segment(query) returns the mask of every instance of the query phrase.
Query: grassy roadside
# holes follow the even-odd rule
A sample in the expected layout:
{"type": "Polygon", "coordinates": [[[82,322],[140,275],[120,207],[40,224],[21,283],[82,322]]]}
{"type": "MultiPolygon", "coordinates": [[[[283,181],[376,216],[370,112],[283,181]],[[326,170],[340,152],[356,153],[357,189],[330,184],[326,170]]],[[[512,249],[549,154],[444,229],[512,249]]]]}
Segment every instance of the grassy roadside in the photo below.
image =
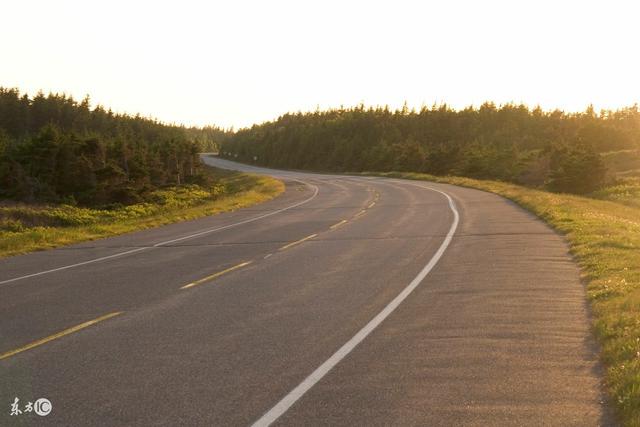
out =
{"type": "Polygon", "coordinates": [[[12,205],[0,206],[0,257],[16,255],[130,232],[234,210],[256,204],[271,199],[284,191],[284,184],[273,178],[209,168],[216,179],[216,184],[211,188],[205,188],[195,185],[163,189],[152,193],[152,202],[142,203],[111,209],[94,209],[63,205],[48,206],[12,205]]]}
{"type": "Polygon", "coordinates": [[[572,252],[581,268],[593,314],[593,328],[602,346],[602,359],[607,369],[606,380],[610,394],[622,422],[625,426],[640,426],[640,207],[611,201],[541,191],[501,182],[476,180],[458,177],[440,177],[415,173],[385,173],[375,175],[438,182],[474,188],[495,193],[510,199],[538,216],[567,237],[572,252]]]}

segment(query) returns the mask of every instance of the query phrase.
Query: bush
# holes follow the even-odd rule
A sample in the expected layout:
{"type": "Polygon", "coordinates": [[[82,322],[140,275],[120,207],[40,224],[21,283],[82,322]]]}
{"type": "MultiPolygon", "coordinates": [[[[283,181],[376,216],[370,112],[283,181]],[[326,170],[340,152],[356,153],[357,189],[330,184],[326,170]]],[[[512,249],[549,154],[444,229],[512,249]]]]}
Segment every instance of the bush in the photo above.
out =
{"type": "Polygon", "coordinates": [[[17,232],[21,232],[25,230],[25,228],[22,223],[18,220],[16,220],[5,218],[0,218],[0,231],[17,232]]]}
{"type": "Polygon", "coordinates": [[[552,150],[549,179],[546,184],[548,189],[557,192],[580,194],[587,194],[595,191],[603,187],[605,183],[606,172],[606,168],[600,155],[590,147],[582,145],[556,148],[552,150]]]}
{"type": "Polygon", "coordinates": [[[59,205],[33,205],[17,204],[9,206],[0,206],[0,231],[19,232],[38,227],[71,227],[91,225],[105,222],[109,223],[151,216],[160,212],[169,212],[176,209],[186,208],[194,206],[216,198],[225,193],[225,185],[217,184],[208,189],[195,185],[188,185],[177,187],[171,187],[151,192],[147,202],[142,202],[126,205],[119,203],[114,203],[97,208],[88,208],[63,204],[59,205]]]}

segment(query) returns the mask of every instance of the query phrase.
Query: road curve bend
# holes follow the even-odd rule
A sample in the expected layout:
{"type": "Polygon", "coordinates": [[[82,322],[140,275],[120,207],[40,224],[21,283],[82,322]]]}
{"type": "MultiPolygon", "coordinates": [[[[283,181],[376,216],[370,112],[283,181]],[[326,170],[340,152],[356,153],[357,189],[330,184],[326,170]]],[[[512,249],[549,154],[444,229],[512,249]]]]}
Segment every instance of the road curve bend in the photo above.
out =
{"type": "Polygon", "coordinates": [[[282,196],[252,208],[72,246],[0,260],[0,409],[0,425],[43,422],[53,425],[412,425],[451,426],[524,425],[593,426],[614,424],[604,402],[597,348],[590,334],[585,293],[565,242],[544,224],[509,201],[489,193],[447,185],[390,179],[268,170],[204,156],[204,161],[215,166],[272,175],[284,180],[287,189],[282,196]],[[32,413],[9,415],[16,397],[22,403],[48,398],[54,408],[44,419],[32,413]]]}

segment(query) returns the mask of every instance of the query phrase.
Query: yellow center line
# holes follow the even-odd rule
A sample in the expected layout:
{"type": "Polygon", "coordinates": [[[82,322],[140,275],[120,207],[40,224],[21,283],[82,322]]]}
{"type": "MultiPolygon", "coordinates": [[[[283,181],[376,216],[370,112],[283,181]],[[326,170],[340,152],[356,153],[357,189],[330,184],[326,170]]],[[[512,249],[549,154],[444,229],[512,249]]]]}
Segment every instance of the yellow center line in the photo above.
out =
{"type": "Polygon", "coordinates": [[[252,261],[246,261],[211,275],[190,283],[181,287],[180,289],[187,289],[204,283],[212,280],[225,274],[245,266],[251,264],[252,261]]]}
{"type": "Polygon", "coordinates": [[[345,223],[348,222],[346,219],[344,219],[339,222],[331,226],[330,229],[334,229],[339,227],[345,223]]]}
{"type": "Polygon", "coordinates": [[[313,238],[317,236],[317,234],[313,234],[311,235],[294,242],[288,244],[284,246],[279,249],[281,251],[289,248],[293,246],[301,243],[308,240],[313,238]]]}
{"type": "Polygon", "coordinates": [[[362,210],[359,212],[355,215],[354,214],[354,218],[358,218],[359,217],[366,213],[366,210],[362,210]]]}
{"type": "Polygon", "coordinates": [[[0,360],[8,358],[17,354],[34,348],[49,342],[63,337],[113,317],[121,314],[124,312],[114,312],[109,314],[108,314],[67,329],[55,334],[42,339],[38,340],[19,348],[0,354],[0,360]]]}

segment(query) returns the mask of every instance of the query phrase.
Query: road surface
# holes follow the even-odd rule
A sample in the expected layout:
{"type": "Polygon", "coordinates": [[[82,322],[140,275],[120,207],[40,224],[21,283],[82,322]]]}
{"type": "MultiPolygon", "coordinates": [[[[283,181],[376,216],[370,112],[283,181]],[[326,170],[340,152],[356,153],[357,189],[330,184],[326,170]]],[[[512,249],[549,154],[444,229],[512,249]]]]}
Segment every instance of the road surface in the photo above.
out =
{"type": "Polygon", "coordinates": [[[596,349],[589,332],[589,319],[579,273],[562,239],[534,217],[498,196],[475,190],[416,181],[275,171],[206,158],[212,165],[271,174],[285,180],[287,190],[280,197],[252,208],[72,246],[0,260],[0,425],[26,424],[51,425],[284,425],[401,425],[444,426],[532,425],[583,426],[612,424],[603,397],[596,349]],[[9,415],[17,397],[19,409],[41,397],[49,400],[53,409],[46,417],[27,412],[9,415]]]}

